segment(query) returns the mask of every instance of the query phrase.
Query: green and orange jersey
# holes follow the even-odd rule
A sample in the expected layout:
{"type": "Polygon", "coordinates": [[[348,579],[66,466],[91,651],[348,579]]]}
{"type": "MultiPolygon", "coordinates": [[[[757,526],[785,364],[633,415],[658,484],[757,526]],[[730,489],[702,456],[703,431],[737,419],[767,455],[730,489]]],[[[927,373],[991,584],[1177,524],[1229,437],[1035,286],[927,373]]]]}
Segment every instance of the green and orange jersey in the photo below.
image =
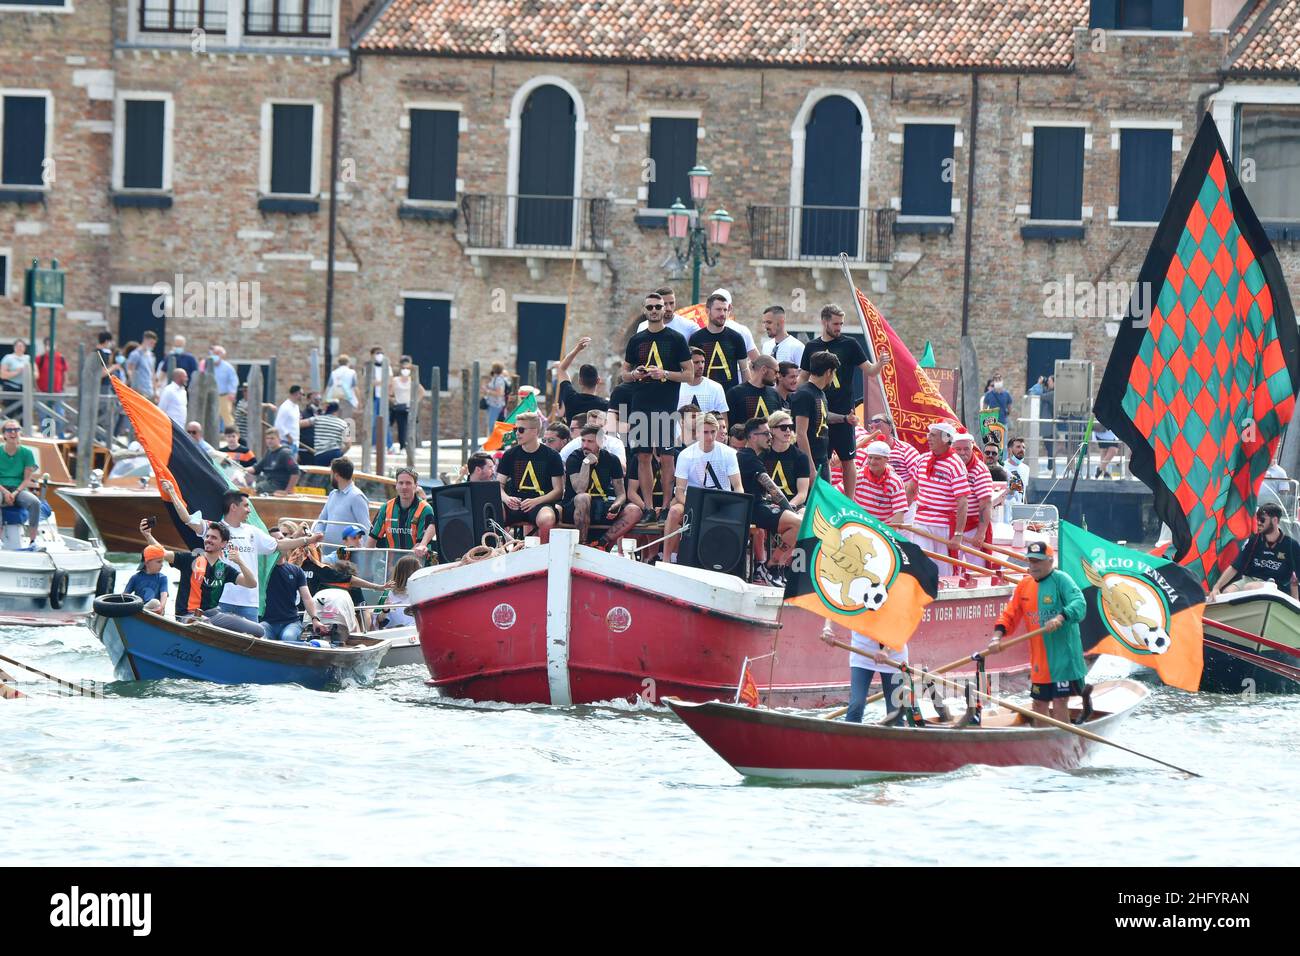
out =
{"type": "Polygon", "coordinates": [[[1038,684],[1084,679],[1088,670],[1083,657],[1079,623],[1086,616],[1086,606],[1081,591],[1069,576],[1057,569],[1040,583],[1027,574],[1022,577],[996,622],[1008,634],[1013,634],[1022,623],[1026,630],[1036,630],[1044,622],[1062,614],[1066,623],[1055,632],[1036,636],[1030,639],[1031,682],[1038,684]]]}

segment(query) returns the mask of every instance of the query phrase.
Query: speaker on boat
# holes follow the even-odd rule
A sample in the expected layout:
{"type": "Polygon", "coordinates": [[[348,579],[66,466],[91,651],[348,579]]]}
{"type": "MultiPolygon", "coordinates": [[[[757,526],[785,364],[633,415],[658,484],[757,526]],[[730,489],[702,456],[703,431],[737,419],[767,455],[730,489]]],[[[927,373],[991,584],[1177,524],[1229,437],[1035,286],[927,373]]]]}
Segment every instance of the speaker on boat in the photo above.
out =
{"type": "Polygon", "coordinates": [[[490,482],[469,482],[432,488],[430,499],[434,512],[436,539],[441,561],[445,563],[459,560],[471,549],[480,543],[484,534],[491,529],[490,521],[503,522],[500,484],[494,480],[490,482]]]}
{"type": "Polygon", "coordinates": [[[746,494],[691,486],[687,491],[685,513],[690,529],[683,539],[678,555],[678,564],[708,569],[743,576],[749,534],[752,497],[746,494]]]}

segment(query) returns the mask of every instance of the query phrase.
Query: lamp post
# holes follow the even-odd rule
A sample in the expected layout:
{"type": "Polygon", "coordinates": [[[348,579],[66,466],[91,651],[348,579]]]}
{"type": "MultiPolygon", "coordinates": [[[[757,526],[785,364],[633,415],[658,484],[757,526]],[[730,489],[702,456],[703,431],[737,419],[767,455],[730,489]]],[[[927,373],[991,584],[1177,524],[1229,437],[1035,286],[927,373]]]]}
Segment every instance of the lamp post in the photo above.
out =
{"type": "MultiPolygon", "coordinates": [[[[669,236],[673,243],[673,252],[679,264],[684,266],[688,261],[692,263],[692,290],[690,303],[699,303],[701,264],[715,266],[718,261],[718,250],[727,244],[733,219],[725,209],[718,208],[707,218],[707,225],[701,223],[698,211],[692,223],[691,213],[678,198],[669,209],[667,224],[669,236]]],[[[688,172],[692,200],[697,211],[701,208],[708,194],[711,172],[705,166],[696,166],[688,172]]]]}

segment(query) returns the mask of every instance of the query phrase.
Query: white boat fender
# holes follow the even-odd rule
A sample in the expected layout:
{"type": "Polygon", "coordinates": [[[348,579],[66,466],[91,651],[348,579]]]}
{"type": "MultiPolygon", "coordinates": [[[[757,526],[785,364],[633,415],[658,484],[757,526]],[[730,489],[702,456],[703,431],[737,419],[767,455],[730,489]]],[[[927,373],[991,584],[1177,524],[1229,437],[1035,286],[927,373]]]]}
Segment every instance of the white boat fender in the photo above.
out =
{"type": "Polygon", "coordinates": [[[50,607],[56,610],[60,609],[67,596],[69,585],[69,576],[66,570],[56,569],[52,575],[49,596],[50,607]]]}
{"type": "Polygon", "coordinates": [[[107,594],[94,599],[93,606],[95,613],[106,618],[119,618],[131,616],[143,610],[144,602],[139,596],[132,594],[107,594]]]}

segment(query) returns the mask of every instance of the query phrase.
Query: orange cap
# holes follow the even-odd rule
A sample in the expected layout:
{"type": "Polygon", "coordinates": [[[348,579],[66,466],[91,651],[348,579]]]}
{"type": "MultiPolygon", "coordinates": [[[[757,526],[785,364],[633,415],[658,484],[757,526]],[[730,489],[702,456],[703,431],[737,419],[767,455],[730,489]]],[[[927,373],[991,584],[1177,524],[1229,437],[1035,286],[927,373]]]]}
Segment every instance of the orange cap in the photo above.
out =
{"type": "Polygon", "coordinates": [[[164,548],[158,545],[149,545],[143,549],[143,559],[146,561],[164,558],[166,553],[164,548]]]}

